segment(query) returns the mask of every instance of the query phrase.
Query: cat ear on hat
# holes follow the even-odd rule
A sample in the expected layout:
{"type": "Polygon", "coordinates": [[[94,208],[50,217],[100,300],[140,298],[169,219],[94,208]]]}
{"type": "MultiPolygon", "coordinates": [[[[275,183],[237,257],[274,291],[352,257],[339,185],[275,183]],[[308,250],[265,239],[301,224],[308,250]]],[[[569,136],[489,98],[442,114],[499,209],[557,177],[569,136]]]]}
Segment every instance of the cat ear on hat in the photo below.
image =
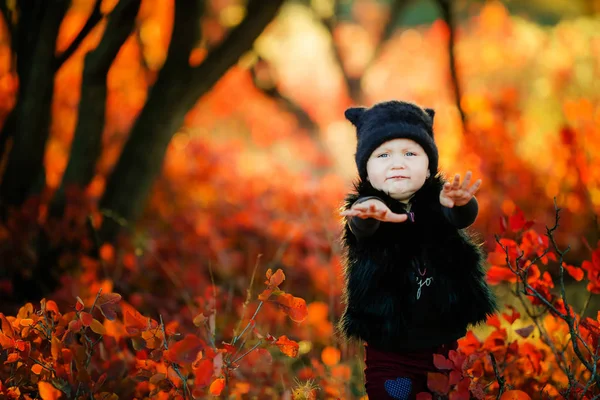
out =
{"type": "Polygon", "coordinates": [[[351,107],[346,110],[344,114],[347,120],[349,120],[354,126],[358,128],[360,125],[360,121],[363,114],[365,113],[366,109],[365,107],[351,107]]]}
{"type": "Polygon", "coordinates": [[[432,121],[433,122],[435,114],[435,110],[430,108],[425,108],[426,113],[429,115],[432,121]]]}

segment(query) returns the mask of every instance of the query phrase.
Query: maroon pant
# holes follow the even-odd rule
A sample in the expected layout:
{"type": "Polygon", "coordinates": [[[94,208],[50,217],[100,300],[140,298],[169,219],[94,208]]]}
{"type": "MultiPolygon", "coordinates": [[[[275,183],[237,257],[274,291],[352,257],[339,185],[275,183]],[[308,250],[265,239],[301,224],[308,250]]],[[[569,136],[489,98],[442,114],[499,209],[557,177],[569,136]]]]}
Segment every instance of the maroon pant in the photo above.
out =
{"type": "Polygon", "coordinates": [[[398,353],[384,351],[371,347],[365,342],[365,387],[369,400],[399,399],[404,400],[415,399],[417,394],[421,392],[427,392],[427,372],[434,372],[438,371],[433,362],[433,354],[441,354],[447,357],[450,350],[456,350],[459,344],[455,341],[436,348],[398,353]]]}

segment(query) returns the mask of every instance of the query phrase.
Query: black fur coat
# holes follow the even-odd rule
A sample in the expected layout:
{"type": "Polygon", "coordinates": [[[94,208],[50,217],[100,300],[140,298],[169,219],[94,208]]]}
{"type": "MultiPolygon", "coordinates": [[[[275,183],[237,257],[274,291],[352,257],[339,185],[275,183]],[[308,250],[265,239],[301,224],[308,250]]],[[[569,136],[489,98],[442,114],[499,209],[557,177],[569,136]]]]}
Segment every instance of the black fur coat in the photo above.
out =
{"type": "MultiPolygon", "coordinates": [[[[436,347],[464,336],[468,325],[481,323],[497,311],[495,297],[485,281],[484,256],[480,245],[464,230],[455,228],[443,215],[439,197],[443,184],[442,178],[437,177],[427,181],[411,200],[411,210],[414,214],[414,222],[394,223],[381,222],[374,235],[358,240],[351,231],[347,222],[342,238],[345,251],[344,279],[346,284],[343,295],[345,309],[337,326],[337,330],[345,339],[362,339],[371,346],[390,351],[416,350],[436,347]],[[429,286],[421,284],[421,292],[418,300],[419,278],[423,283],[427,277],[432,278],[429,286]]],[[[374,189],[368,181],[355,184],[355,191],[347,196],[345,203],[346,210],[359,198],[367,196],[376,196],[383,200],[394,213],[406,213],[405,206],[381,191],[374,189]]]]}

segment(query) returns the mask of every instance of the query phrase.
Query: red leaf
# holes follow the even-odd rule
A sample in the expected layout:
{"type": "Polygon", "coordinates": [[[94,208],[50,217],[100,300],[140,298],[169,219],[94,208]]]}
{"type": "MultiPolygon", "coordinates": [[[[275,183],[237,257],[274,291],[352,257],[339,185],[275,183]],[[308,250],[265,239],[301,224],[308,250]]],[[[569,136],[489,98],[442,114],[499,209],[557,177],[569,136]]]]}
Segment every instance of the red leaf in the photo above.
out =
{"type": "Polygon", "coordinates": [[[237,351],[235,346],[229,343],[223,342],[222,343],[227,354],[228,353],[233,354],[237,351]]]}
{"type": "Polygon", "coordinates": [[[507,267],[501,267],[493,265],[487,270],[486,279],[488,283],[492,285],[496,285],[500,283],[505,282],[515,283],[517,280],[517,276],[507,267]]]}
{"type": "Polygon", "coordinates": [[[86,312],[81,312],[80,314],[80,318],[82,323],[85,327],[89,327],[91,324],[93,320],[93,316],[90,314],[86,312]]]}
{"type": "Polygon", "coordinates": [[[429,390],[441,395],[447,395],[450,388],[448,376],[444,375],[444,374],[432,372],[428,372],[427,386],[429,390]]]}
{"type": "Polygon", "coordinates": [[[460,382],[462,378],[462,374],[460,371],[456,370],[452,370],[449,375],[449,384],[451,385],[455,385],[460,382]]]}
{"type": "Polygon", "coordinates": [[[77,311],[82,311],[84,308],[84,304],[83,300],[79,297],[77,295],[77,301],[75,306],[77,311]]]}
{"type": "Polygon", "coordinates": [[[195,361],[199,351],[200,351],[205,347],[205,343],[195,335],[189,334],[184,337],[184,339],[170,346],[170,347],[164,354],[165,358],[170,361],[179,364],[191,364],[195,361]]]}
{"type": "Polygon", "coordinates": [[[99,296],[96,302],[96,306],[101,312],[105,318],[112,321],[116,319],[117,316],[116,311],[118,308],[118,304],[121,300],[121,295],[116,293],[106,293],[99,296]]]}
{"type": "Polygon", "coordinates": [[[502,313],[503,318],[512,325],[516,319],[520,318],[520,314],[513,306],[509,305],[507,307],[511,309],[512,312],[511,315],[505,314],[507,313],[502,313]]]}
{"type": "Polygon", "coordinates": [[[507,220],[505,216],[501,216],[500,219],[500,230],[503,235],[506,232],[507,228],[507,220]]]}
{"type": "Polygon", "coordinates": [[[493,315],[487,317],[486,323],[487,325],[495,327],[497,329],[501,329],[501,322],[497,314],[493,314],[493,315]]]}
{"type": "Polygon", "coordinates": [[[513,215],[509,217],[509,225],[511,230],[515,232],[521,230],[525,226],[526,222],[524,214],[520,209],[517,209],[517,210],[513,215]]]}
{"type": "Polygon", "coordinates": [[[453,363],[441,354],[433,354],[433,362],[435,366],[438,370],[449,370],[453,369],[453,363]]]}
{"type": "Polygon", "coordinates": [[[195,375],[195,380],[194,380],[196,387],[203,388],[209,385],[211,381],[214,372],[213,363],[210,359],[204,358],[194,363],[192,367],[195,375]]]}

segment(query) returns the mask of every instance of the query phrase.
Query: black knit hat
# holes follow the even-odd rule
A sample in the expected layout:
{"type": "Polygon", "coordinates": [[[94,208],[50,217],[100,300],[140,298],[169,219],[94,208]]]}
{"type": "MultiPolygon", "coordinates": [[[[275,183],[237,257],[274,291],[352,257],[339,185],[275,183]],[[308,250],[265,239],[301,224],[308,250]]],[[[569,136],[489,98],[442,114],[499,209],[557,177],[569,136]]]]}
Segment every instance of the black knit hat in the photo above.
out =
{"type": "Polygon", "coordinates": [[[438,167],[438,150],[433,137],[433,121],[435,113],[434,109],[423,108],[413,103],[393,100],[375,104],[372,108],[354,107],[345,110],[345,116],[357,129],[357,149],[355,157],[360,178],[365,181],[367,177],[367,162],[372,152],[383,143],[393,139],[404,138],[413,140],[423,147],[429,159],[429,170],[432,177],[436,175],[438,167]]]}

